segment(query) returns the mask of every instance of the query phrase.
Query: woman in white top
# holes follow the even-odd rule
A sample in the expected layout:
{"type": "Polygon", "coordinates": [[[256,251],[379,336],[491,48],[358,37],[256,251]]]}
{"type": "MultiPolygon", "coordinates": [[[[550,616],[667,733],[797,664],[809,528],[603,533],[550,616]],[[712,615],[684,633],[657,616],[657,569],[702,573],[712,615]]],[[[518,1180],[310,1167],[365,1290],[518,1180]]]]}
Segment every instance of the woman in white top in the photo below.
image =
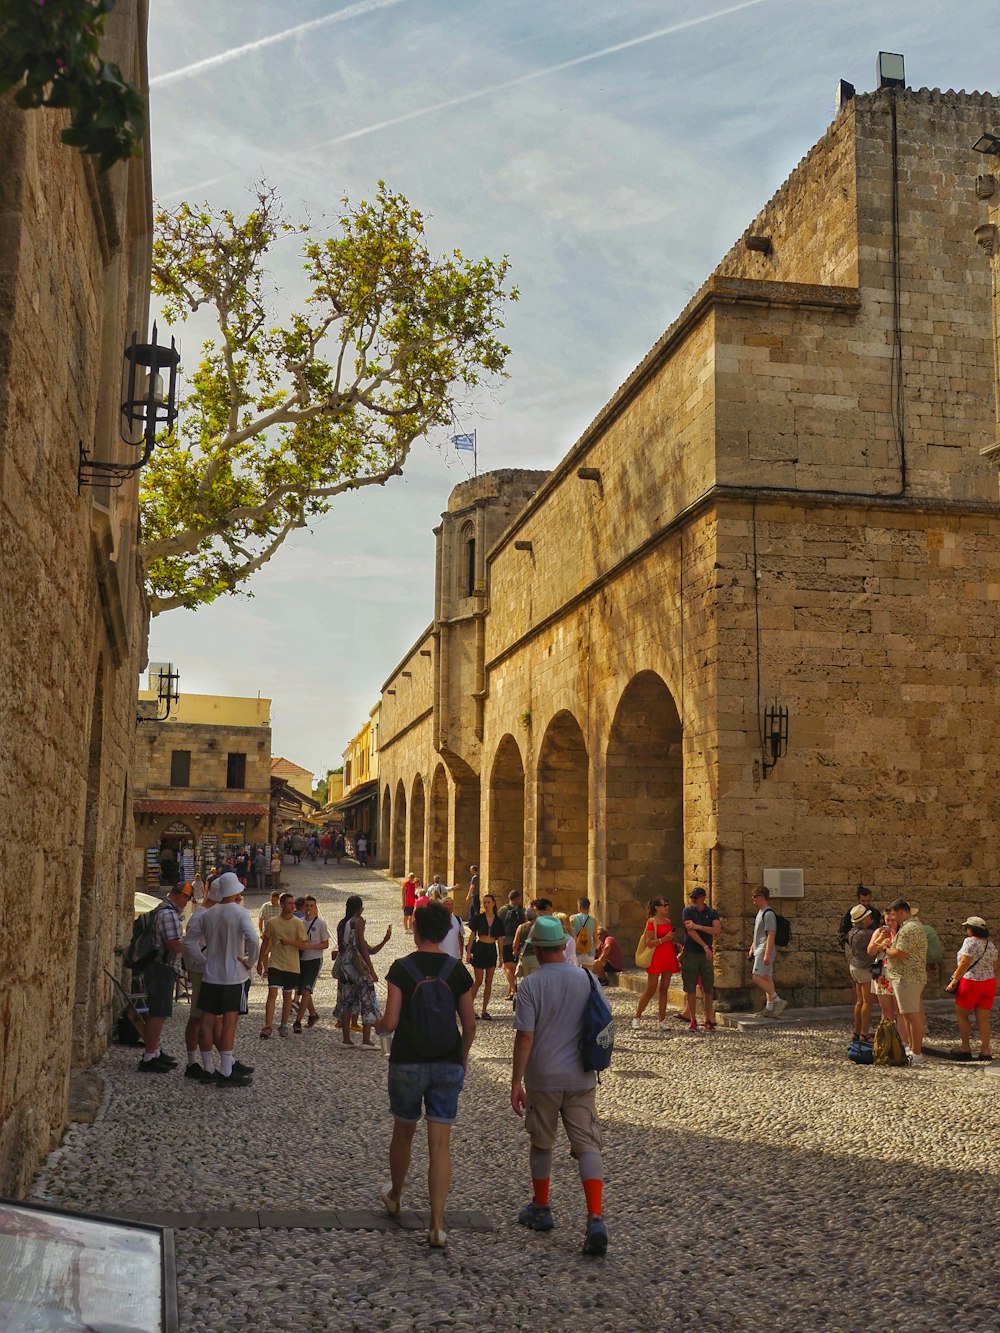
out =
{"type": "Polygon", "coordinates": [[[992,1061],[990,1012],[995,998],[997,985],[996,972],[997,948],[989,939],[989,932],[985,920],[978,916],[970,916],[963,924],[967,934],[957,954],[957,965],[946,988],[956,995],[956,1015],[961,1043],[959,1050],[951,1052],[951,1059],[972,1061],[970,1013],[974,1010],[977,1017],[981,1046],[979,1061],[992,1061]]]}

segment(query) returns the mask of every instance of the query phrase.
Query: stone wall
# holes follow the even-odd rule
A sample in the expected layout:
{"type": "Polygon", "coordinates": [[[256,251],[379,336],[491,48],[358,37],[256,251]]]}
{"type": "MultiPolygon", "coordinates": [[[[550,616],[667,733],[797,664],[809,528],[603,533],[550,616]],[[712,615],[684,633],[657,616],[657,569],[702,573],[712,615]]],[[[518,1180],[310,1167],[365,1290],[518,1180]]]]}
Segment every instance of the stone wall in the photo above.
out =
{"type": "MultiPolygon", "coordinates": [[[[6,852],[0,862],[0,1194],[24,1192],[40,1158],[58,1142],[65,1124],[70,1071],[91,1064],[108,1041],[113,1012],[109,979],[131,918],[131,799],[128,782],[134,736],[136,684],[144,657],[147,613],[135,551],[137,511],[134,481],[117,490],[78,488],[78,442],[98,459],[121,456],[117,433],[123,345],[133,329],[145,330],[151,209],[147,156],[98,178],[90,160],[59,142],[64,113],[18,111],[9,95],[0,99],[0,523],[5,555],[0,567],[0,816],[6,852]]],[[[144,82],[145,4],[119,4],[109,23],[109,55],[144,82]]]]}
{"type": "MultiPolygon", "coordinates": [[[[751,892],[766,868],[802,869],[804,897],[776,900],[795,932],[779,968],[781,989],[798,1001],[847,999],[847,972],[836,945],[837,924],[862,878],[883,905],[900,893],[918,904],[952,949],[968,911],[990,912],[1000,873],[988,831],[1000,815],[995,648],[1000,600],[1000,517],[995,470],[980,454],[995,438],[991,270],[972,232],[982,221],[971,142],[997,122],[1000,101],[986,95],[904,91],[863,96],[851,102],[640,365],[486,552],[481,599],[469,608],[456,691],[429,680],[412,697],[397,688],[381,766],[384,818],[419,772],[421,799],[436,800],[431,776],[440,761],[450,766],[455,801],[454,736],[467,737],[468,790],[478,790],[483,888],[543,893],[567,908],[585,891],[628,949],[641,929],[648,898],[666,892],[677,920],[686,887],[702,882],[726,921],[718,962],[724,1001],[740,1006],[751,994],[746,951],[752,918],[751,892]],[[790,711],[789,752],[768,772],[761,731],[765,706],[776,698],[790,711]]],[[[445,642],[441,592],[461,562],[439,545],[437,617],[425,643],[445,642]]]]}

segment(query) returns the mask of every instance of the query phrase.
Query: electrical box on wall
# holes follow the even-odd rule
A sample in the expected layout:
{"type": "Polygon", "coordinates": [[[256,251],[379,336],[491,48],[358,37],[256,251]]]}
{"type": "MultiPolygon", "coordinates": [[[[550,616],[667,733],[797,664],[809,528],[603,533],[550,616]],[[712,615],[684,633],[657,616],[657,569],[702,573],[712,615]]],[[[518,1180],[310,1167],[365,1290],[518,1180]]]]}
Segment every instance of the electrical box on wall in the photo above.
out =
{"type": "Polygon", "coordinates": [[[789,898],[804,898],[804,875],[802,869],[782,868],[766,868],[762,872],[763,884],[769,891],[772,897],[789,898]]]}

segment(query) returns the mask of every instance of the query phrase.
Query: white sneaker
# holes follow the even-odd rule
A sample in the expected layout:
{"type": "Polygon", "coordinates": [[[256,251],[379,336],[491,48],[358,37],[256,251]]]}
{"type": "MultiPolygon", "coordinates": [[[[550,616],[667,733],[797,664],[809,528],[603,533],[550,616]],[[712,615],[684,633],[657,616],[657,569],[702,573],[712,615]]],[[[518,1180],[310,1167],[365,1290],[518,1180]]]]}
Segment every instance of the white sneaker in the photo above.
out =
{"type": "Polygon", "coordinates": [[[910,1052],[909,1054],[910,1066],[920,1066],[925,1064],[925,1058],[922,1053],[910,1052]]]}
{"type": "Polygon", "coordinates": [[[780,997],[776,997],[771,1008],[772,1016],[777,1017],[788,1007],[788,1001],[780,997]]]}
{"type": "Polygon", "coordinates": [[[676,1032],[676,1029],[672,1023],[665,1019],[658,1022],[658,1029],[662,1032],[676,1032]]]}
{"type": "Polygon", "coordinates": [[[641,1020],[637,1017],[632,1019],[631,1025],[632,1029],[636,1030],[640,1029],[641,1025],[641,1020]]]}

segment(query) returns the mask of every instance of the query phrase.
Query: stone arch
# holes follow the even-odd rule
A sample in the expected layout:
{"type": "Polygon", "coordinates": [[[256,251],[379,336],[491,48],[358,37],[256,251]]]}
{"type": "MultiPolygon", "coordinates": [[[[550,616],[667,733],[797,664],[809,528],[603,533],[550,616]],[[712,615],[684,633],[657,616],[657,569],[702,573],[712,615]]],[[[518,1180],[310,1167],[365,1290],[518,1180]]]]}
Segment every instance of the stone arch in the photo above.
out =
{"type": "Polygon", "coordinates": [[[411,789],[409,811],[408,867],[424,884],[425,878],[424,848],[426,819],[425,815],[426,801],[423,777],[419,773],[415,778],[411,789]]]}
{"type": "Polygon", "coordinates": [[[449,883],[449,784],[444,764],[439,762],[435,769],[431,784],[428,817],[428,877],[437,875],[442,883],[449,883]]]}
{"type": "Polygon", "coordinates": [[[409,868],[405,865],[406,853],[407,818],[407,803],[403,781],[399,780],[396,786],[395,804],[393,814],[390,860],[390,873],[397,877],[403,877],[409,868]]]}
{"type": "Polygon", "coordinates": [[[674,699],[661,677],[650,670],[636,675],[624,689],[610,730],[606,767],[606,853],[607,919],[620,935],[624,946],[633,944],[644,923],[648,899],[662,893],[669,899],[675,932],[678,928],[683,902],[684,843],[682,726],[674,699]]]}
{"type": "Polygon", "coordinates": [[[388,784],[383,793],[381,808],[380,829],[378,844],[378,855],[377,864],[388,868],[390,863],[392,823],[391,800],[388,784]]]}
{"type": "Polygon", "coordinates": [[[81,873],[72,1031],[72,1060],[75,1067],[84,1067],[89,1063],[90,1045],[98,1001],[98,983],[103,981],[101,970],[96,964],[100,914],[98,907],[97,861],[104,730],[104,665],[102,657],[98,662],[95,676],[90,725],[81,873]]]}
{"type": "Polygon", "coordinates": [[[573,911],[577,897],[588,890],[588,775],[589,759],[583,734],[575,717],[567,711],[560,711],[550,722],[540,747],[537,773],[536,834],[536,896],[550,898],[558,910],[573,911]]]}
{"type": "Polygon", "coordinates": [[[514,738],[508,733],[499,741],[489,780],[489,883],[499,902],[512,890],[524,891],[525,818],[525,774],[520,750],[514,738]]]}

